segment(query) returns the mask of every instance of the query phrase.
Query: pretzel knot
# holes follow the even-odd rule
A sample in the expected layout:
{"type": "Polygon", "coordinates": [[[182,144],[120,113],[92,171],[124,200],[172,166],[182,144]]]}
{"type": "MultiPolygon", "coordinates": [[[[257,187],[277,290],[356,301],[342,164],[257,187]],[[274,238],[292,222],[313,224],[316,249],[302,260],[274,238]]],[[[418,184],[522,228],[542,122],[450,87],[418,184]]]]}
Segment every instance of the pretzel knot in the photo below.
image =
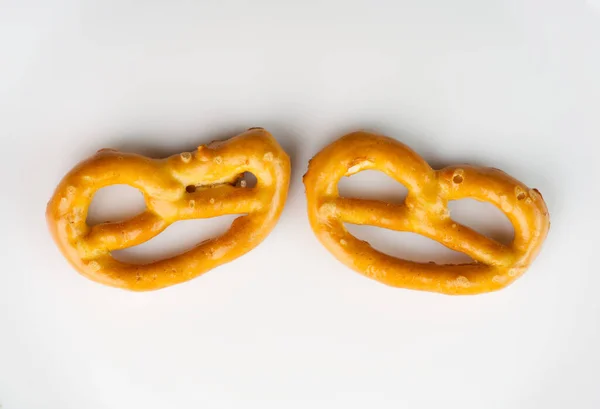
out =
{"type": "Polygon", "coordinates": [[[70,171],[61,181],[47,207],[47,222],[54,239],[65,257],[84,276],[106,285],[139,291],[154,290],[189,280],[219,265],[231,261],[256,247],[272,230],[282,211],[287,194],[290,176],[290,160],[272,136],[263,129],[255,128],[229,140],[216,142],[200,147],[194,152],[186,152],[163,159],[151,159],[143,156],[111,150],[102,150],[70,171]],[[109,252],[141,244],[150,239],[178,220],[216,217],[227,214],[246,214],[235,219],[228,231],[219,237],[198,244],[195,248],[174,257],[143,265],[123,263],[113,258],[109,252]],[[87,212],[95,191],[111,184],[126,184],[138,189],[143,193],[147,207],[146,211],[126,221],[99,224],[91,227],[86,224],[87,212]],[[244,172],[252,172],[258,180],[256,187],[245,187],[244,183],[235,185],[244,172]]]}
{"type": "Polygon", "coordinates": [[[424,160],[408,147],[390,138],[363,132],[357,132],[345,136],[325,148],[311,160],[304,181],[311,227],[322,244],[337,258],[351,268],[371,278],[391,286],[450,294],[476,294],[501,289],[523,274],[538,253],[549,229],[549,218],[547,209],[541,194],[497,169],[468,166],[454,166],[434,171],[424,160]],[[373,249],[367,242],[359,240],[345,229],[343,222],[361,225],[370,225],[400,231],[414,232],[437,241],[449,248],[469,255],[475,261],[469,264],[441,265],[433,263],[419,263],[396,258],[373,249]],[[516,231],[511,245],[504,245],[452,220],[448,208],[448,200],[471,198],[492,203],[506,214],[516,231]],[[406,186],[409,192],[403,204],[398,205],[376,200],[367,200],[339,197],[337,184],[341,178],[368,169],[380,170],[406,186]]]}

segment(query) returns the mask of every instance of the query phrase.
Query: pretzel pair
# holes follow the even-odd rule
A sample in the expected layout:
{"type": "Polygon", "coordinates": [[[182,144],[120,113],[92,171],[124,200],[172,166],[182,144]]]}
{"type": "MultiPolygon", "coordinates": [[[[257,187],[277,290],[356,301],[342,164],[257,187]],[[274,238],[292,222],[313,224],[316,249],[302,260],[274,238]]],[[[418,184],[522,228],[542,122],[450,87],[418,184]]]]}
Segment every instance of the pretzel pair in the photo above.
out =
{"type": "MultiPolygon", "coordinates": [[[[548,212],[540,194],[495,168],[451,167],[436,171],[408,147],[390,138],[358,131],[345,136],[324,149],[312,159],[304,179],[310,224],[321,243],[341,261],[362,274],[392,286],[451,294],[475,294],[499,289],[511,283],[525,271],[537,254],[549,228],[548,212]],[[423,264],[395,258],[374,250],[369,244],[354,237],[344,227],[343,222],[372,225],[402,231],[411,231],[436,240],[450,248],[470,255],[476,261],[470,264],[454,265],[423,264]],[[466,197],[492,202],[507,215],[515,228],[515,239],[508,247],[453,221],[447,207],[448,201],[466,197]],[[386,173],[408,188],[409,194],[404,204],[394,205],[382,201],[340,198],[337,186],[339,179],[367,169],[375,169],[386,173]]],[[[284,206],[290,179],[290,159],[271,135],[263,129],[255,128],[227,141],[217,142],[161,160],[104,149],[77,166],[62,179],[47,207],[47,221],[53,237],[67,260],[84,276],[103,284],[137,291],[154,290],[186,281],[246,253],[258,245],[274,227],[284,206]],[[187,219],[215,217],[227,214],[246,214],[235,219],[230,229],[221,236],[198,244],[195,248],[177,256],[143,265],[123,263],[113,258],[109,252],[140,244],[154,237],[175,221],[187,219]],[[88,208],[96,190],[112,184],[127,184],[142,191],[147,205],[146,211],[126,221],[88,226],[86,222],[88,208]],[[252,172],[259,181],[254,189],[235,183],[244,172],[252,172]]]]}

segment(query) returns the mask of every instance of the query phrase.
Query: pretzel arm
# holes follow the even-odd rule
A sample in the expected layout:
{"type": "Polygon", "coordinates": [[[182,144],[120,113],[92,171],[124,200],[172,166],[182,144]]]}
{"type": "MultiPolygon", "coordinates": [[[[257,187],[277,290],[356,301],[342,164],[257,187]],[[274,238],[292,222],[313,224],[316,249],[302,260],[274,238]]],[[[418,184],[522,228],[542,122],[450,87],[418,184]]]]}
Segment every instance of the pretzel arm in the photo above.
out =
{"type": "Polygon", "coordinates": [[[407,216],[407,209],[405,205],[398,205],[376,200],[370,200],[338,197],[334,200],[326,202],[321,208],[323,212],[334,212],[335,216],[343,222],[360,225],[369,225],[399,231],[411,231],[410,221],[407,216]]]}
{"type": "Polygon", "coordinates": [[[466,254],[476,261],[491,266],[502,266],[510,264],[514,258],[512,250],[508,247],[468,227],[454,221],[451,219],[436,225],[434,230],[428,227],[419,226],[415,232],[437,241],[451,249],[466,254]]]}
{"type": "Polygon", "coordinates": [[[149,240],[162,231],[170,224],[159,216],[151,211],[146,211],[128,220],[119,222],[104,223],[92,226],[87,236],[83,238],[86,244],[89,248],[102,249],[106,251],[111,251],[123,249],[141,244],[149,240]]]}
{"type": "Polygon", "coordinates": [[[488,265],[505,265],[510,263],[513,258],[511,250],[507,247],[463,225],[450,220],[440,223],[434,227],[429,224],[423,224],[411,218],[408,208],[404,204],[400,205],[374,200],[338,198],[327,202],[321,207],[323,212],[335,212],[335,217],[344,222],[359,225],[369,225],[392,230],[413,232],[437,241],[450,249],[467,254],[475,260],[488,265]]]}
{"type": "Polygon", "coordinates": [[[194,218],[206,218],[215,217],[227,214],[247,214],[256,211],[262,207],[264,202],[260,200],[259,191],[252,189],[235,187],[228,185],[223,185],[217,188],[211,188],[204,190],[198,191],[191,195],[187,203],[178,203],[179,207],[178,216],[181,219],[194,218]]]}

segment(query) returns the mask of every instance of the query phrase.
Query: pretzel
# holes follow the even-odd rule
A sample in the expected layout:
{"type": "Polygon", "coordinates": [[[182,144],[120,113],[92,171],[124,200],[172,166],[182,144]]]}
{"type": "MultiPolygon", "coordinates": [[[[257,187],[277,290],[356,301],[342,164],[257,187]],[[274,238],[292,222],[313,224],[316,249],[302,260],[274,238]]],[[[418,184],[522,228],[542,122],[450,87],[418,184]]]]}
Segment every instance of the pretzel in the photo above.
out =
{"type": "Polygon", "coordinates": [[[290,177],[290,159],[271,135],[263,128],[252,128],[246,132],[226,141],[220,141],[199,147],[195,152],[186,152],[163,159],[151,159],[140,155],[105,149],[79,164],[62,179],[47,207],[47,222],[51,233],[62,253],[77,271],[94,281],[111,286],[137,291],[155,290],[190,280],[215,267],[233,260],[254,248],[270,233],[281,214],[287,195],[290,177]],[[246,214],[235,219],[228,231],[219,237],[200,243],[194,248],[180,255],[143,265],[124,263],[113,258],[109,252],[140,244],[152,238],[178,220],[216,217],[227,214],[246,214]],[[143,192],[148,210],[126,221],[99,224],[91,227],[86,224],[87,212],[95,191],[111,184],[127,184],[143,192]],[[244,182],[234,186],[244,172],[252,172],[258,180],[255,188],[246,187],[244,182]]]}
{"type": "Polygon", "coordinates": [[[390,286],[455,295],[476,294],[498,290],[508,285],[524,273],[537,255],[549,229],[549,218],[547,208],[539,191],[531,189],[498,169],[463,165],[434,170],[418,155],[404,144],[387,137],[364,132],[355,132],[347,135],[327,146],[311,160],[304,178],[310,224],[319,241],[340,261],[360,273],[390,286]],[[474,263],[453,265],[449,264],[421,263],[400,259],[381,253],[349,233],[344,226],[344,222],[361,225],[370,225],[400,231],[414,232],[439,242],[450,249],[465,253],[473,259],[474,263]],[[447,202],[468,197],[492,203],[506,214],[516,231],[511,245],[503,245],[451,219],[447,202]],[[338,186],[339,179],[369,169],[374,169],[385,173],[408,188],[408,196],[403,204],[397,205],[381,201],[339,197],[338,186]]]}

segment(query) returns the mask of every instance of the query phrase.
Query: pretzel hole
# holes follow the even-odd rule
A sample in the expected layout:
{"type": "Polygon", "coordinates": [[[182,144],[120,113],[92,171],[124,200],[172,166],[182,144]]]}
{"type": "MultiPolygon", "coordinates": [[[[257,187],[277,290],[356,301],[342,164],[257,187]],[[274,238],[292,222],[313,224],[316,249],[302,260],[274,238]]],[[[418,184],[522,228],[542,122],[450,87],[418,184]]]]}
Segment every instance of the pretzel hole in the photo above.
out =
{"type": "Polygon", "coordinates": [[[235,185],[236,187],[247,188],[251,188],[255,187],[257,183],[257,179],[255,175],[250,172],[244,172],[237,178],[233,180],[228,182],[211,185],[189,185],[185,188],[187,193],[192,193],[196,192],[200,188],[207,188],[216,187],[225,184],[235,185]]]}
{"type": "Polygon", "coordinates": [[[341,178],[338,184],[338,192],[341,197],[377,200],[398,204],[403,203],[408,193],[408,191],[406,187],[386,174],[382,172],[374,170],[365,170],[348,177],[341,178]]]}
{"type": "Polygon", "coordinates": [[[159,234],[148,241],[139,245],[124,249],[115,251],[111,253],[114,258],[123,262],[134,264],[145,264],[175,256],[187,251],[208,240],[219,236],[226,232],[231,226],[233,220],[241,215],[225,215],[207,219],[196,219],[184,220],[176,222],[159,234]]]}
{"type": "Polygon", "coordinates": [[[494,240],[507,245],[511,243],[514,237],[514,228],[506,215],[501,210],[491,203],[478,201],[474,199],[466,199],[451,201],[448,204],[451,218],[458,223],[467,226],[476,231],[494,240]]]}
{"type": "Polygon", "coordinates": [[[237,187],[250,188],[254,188],[257,184],[257,179],[255,175],[253,173],[249,172],[244,172],[241,178],[237,181],[236,185],[237,187]]]}
{"type": "Polygon", "coordinates": [[[146,205],[143,194],[137,189],[125,184],[118,184],[105,187],[96,192],[89,207],[86,222],[90,226],[106,222],[113,222],[125,220],[135,216],[146,209],[146,205]]]}
{"type": "Polygon", "coordinates": [[[456,184],[458,184],[462,183],[464,179],[463,178],[461,175],[455,175],[453,178],[453,182],[456,184]]]}
{"type": "Polygon", "coordinates": [[[375,249],[381,252],[401,259],[424,263],[433,262],[440,264],[455,264],[470,263],[474,261],[468,255],[449,249],[442,244],[436,241],[412,232],[402,232],[379,228],[374,226],[364,225],[356,225],[345,223],[347,230],[356,237],[366,241],[375,249]]]}

